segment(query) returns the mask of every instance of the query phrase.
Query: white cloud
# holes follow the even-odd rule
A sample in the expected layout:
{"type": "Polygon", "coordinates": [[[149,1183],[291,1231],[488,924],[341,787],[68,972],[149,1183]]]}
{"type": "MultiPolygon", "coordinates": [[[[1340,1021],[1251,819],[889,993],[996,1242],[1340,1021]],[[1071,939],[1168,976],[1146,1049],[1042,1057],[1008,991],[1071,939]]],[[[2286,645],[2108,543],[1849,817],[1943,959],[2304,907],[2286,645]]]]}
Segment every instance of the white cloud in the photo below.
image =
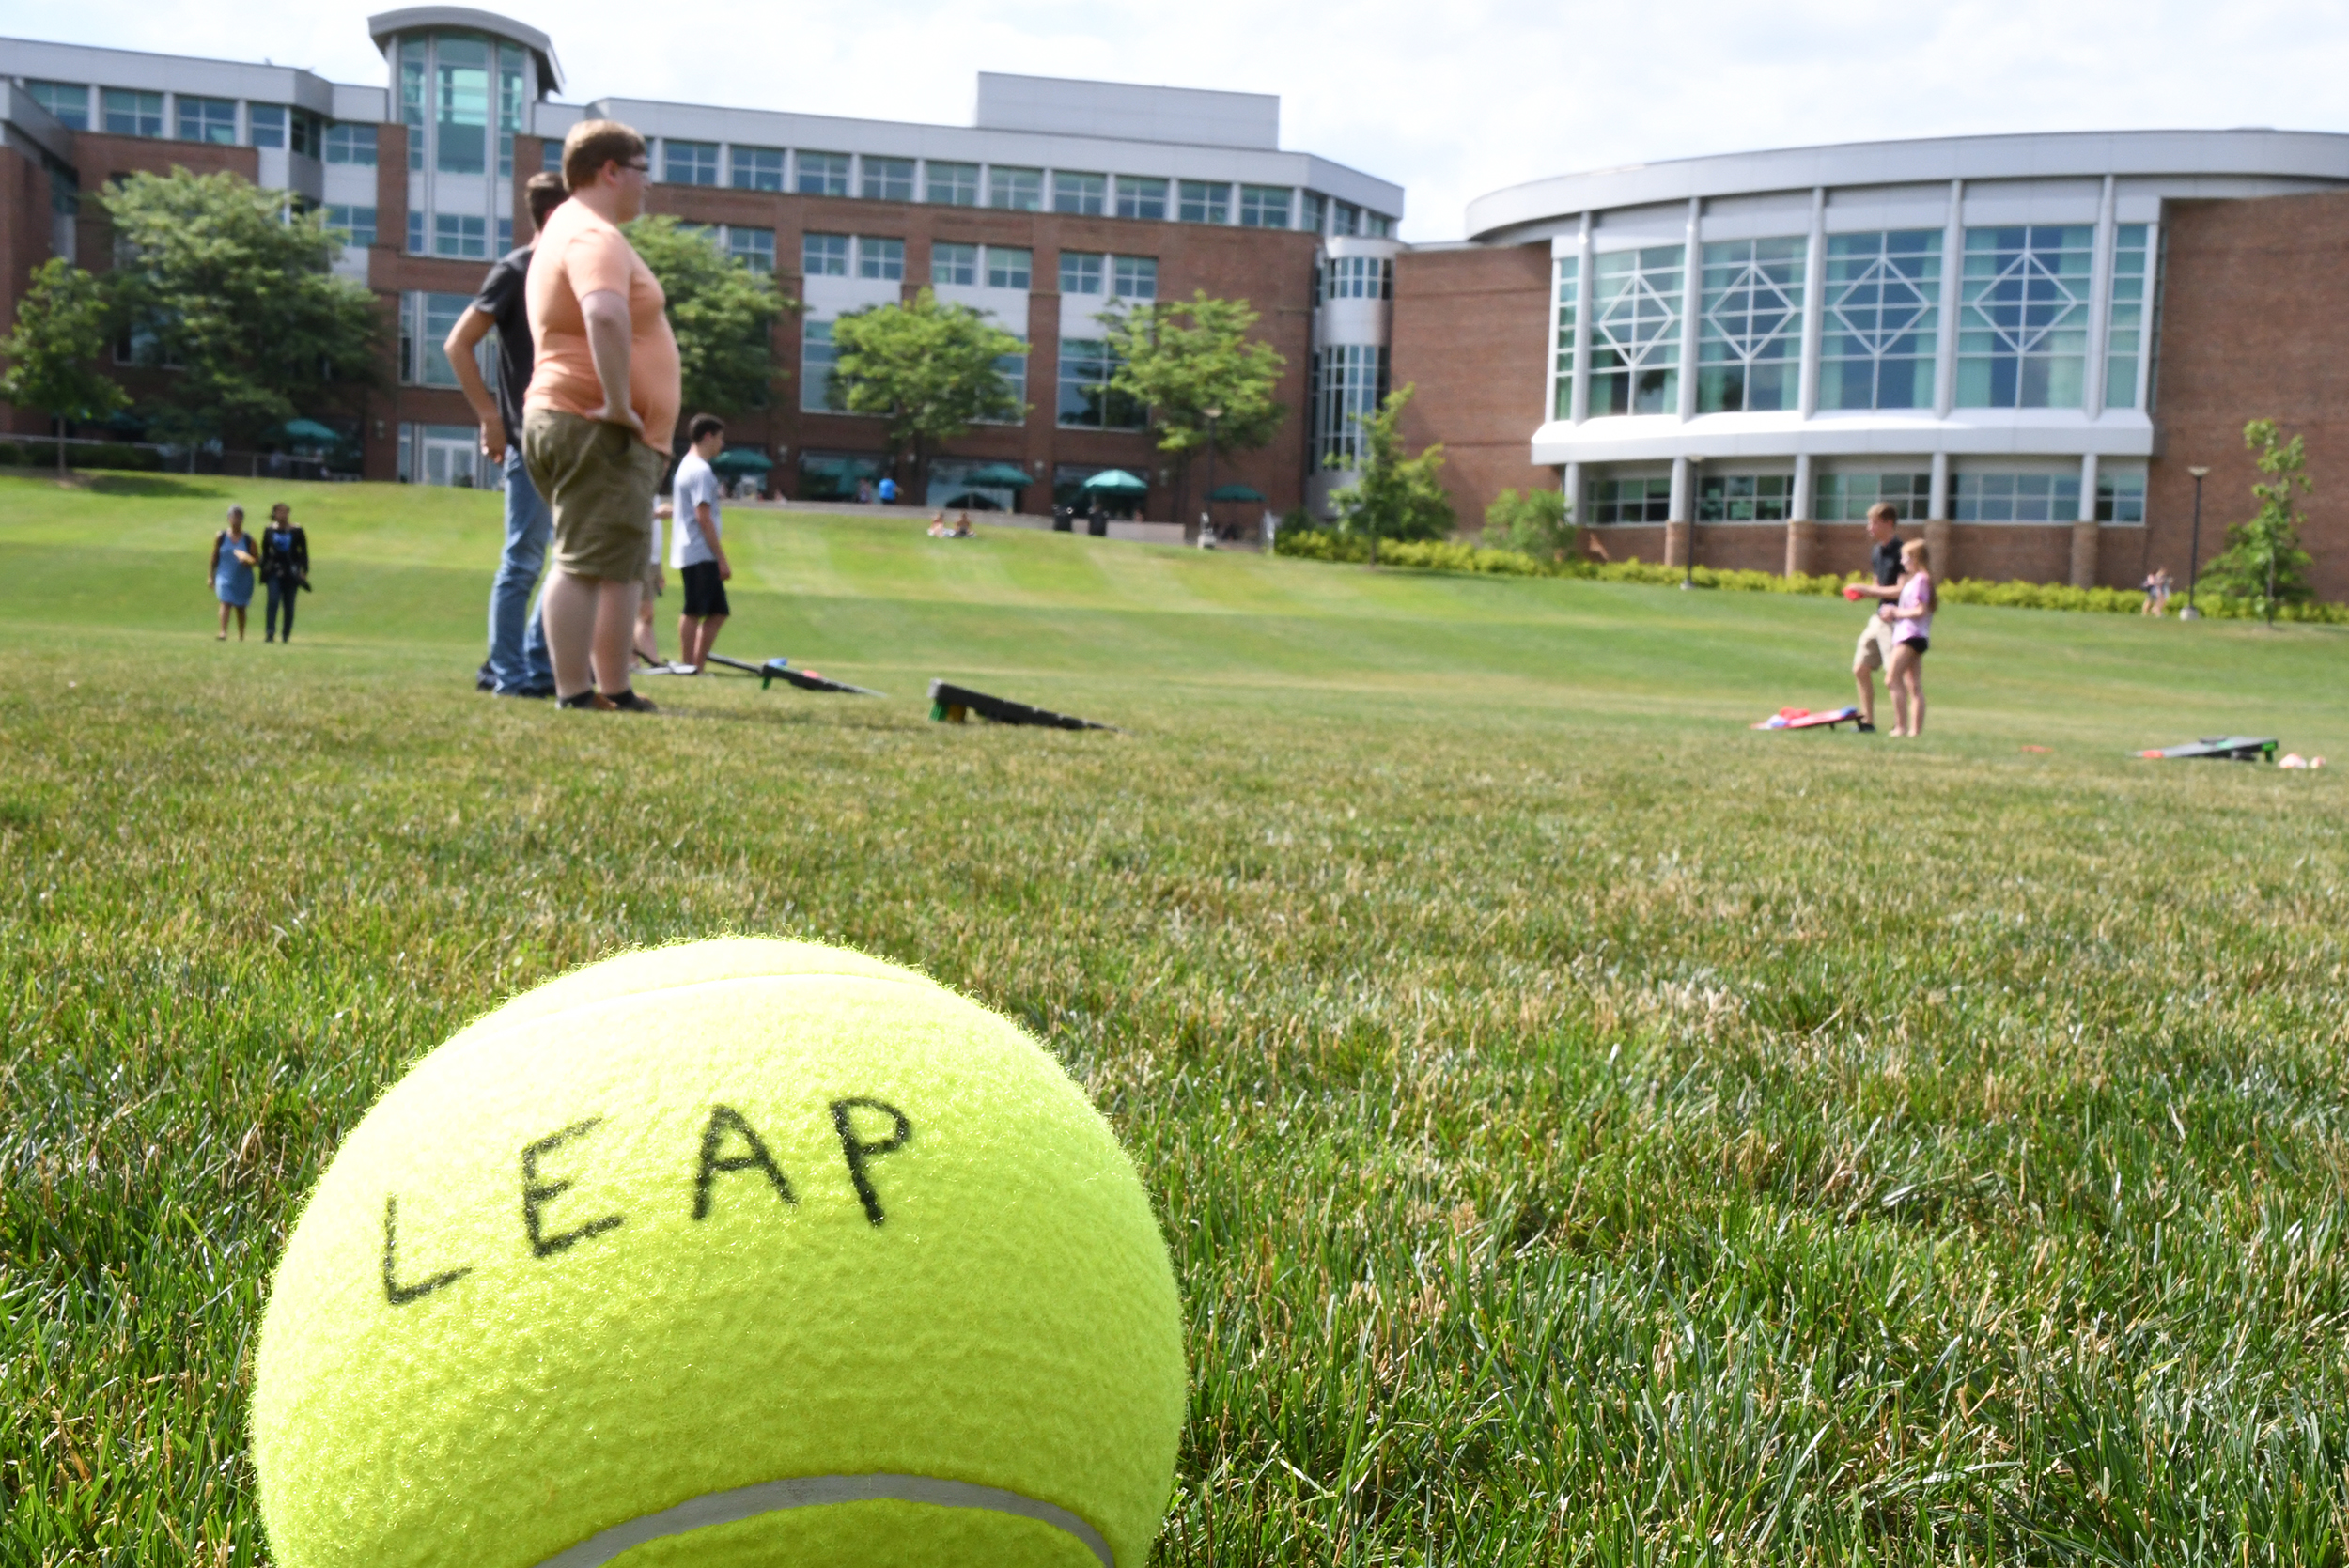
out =
{"type": "MultiPolygon", "coordinates": [[[[1136,0],[1024,0],[981,8],[937,0],[867,0],[854,7],[649,7],[613,0],[574,0],[561,8],[517,3],[506,12],[552,35],[577,100],[610,94],[967,124],[980,69],[1277,93],[1283,99],[1283,141],[1406,185],[1409,239],[1457,238],[1465,202],[1481,193],[1548,175],[1718,151],[1933,133],[2254,124],[2335,130],[2344,117],[2328,87],[2349,70],[2349,17],[2338,0],[2240,0],[2224,8],[2176,0],[1972,0],[1935,7],[1879,0],[1661,0],[1635,7],[1468,0],[1439,8],[1404,0],[1192,0],[1179,7],[1136,0]]],[[[87,0],[68,11],[0,0],[0,33],[308,66],[340,81],[381,82],[360,8],[330,10],[304,0],[241,0],[230,29],[216,0],[87,0]]]]}

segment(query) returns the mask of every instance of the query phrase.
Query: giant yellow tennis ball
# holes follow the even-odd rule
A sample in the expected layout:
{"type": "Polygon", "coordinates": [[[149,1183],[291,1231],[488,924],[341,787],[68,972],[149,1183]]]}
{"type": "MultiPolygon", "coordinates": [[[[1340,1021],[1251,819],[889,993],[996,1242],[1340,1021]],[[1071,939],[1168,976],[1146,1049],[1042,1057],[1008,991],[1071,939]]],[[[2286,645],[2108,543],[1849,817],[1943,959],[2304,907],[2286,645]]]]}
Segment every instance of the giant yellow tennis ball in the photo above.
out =
{"type": "Polygon", "coordinates": [[[781,941],[722,940],[632,954],[566,975],[480,1018],[426,1058],[352,1130],[308,1202],[274,1279],[257,1355],[252,1437],[264,1524],[283,1568],[557,1568],[821,1564],[1021,1564],[1142,1568],[1169,1496],[1186,1390],[1177,1298],[1168,1256],[1141,1182],[1109,1127],[1058,1065],[1014,1024],[910,970],[840,949],[781,941]]]}

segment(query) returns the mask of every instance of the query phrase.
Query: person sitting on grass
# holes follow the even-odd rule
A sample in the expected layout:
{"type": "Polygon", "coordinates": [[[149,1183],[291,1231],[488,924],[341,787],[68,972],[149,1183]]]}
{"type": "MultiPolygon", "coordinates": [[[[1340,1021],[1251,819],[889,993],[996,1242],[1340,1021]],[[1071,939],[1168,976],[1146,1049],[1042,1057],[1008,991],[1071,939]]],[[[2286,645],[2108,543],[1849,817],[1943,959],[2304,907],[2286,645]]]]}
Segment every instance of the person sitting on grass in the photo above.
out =
{"type": "Polygon", "coordinates": [[[969,512],[965,510],[958,513],[954,528],[948,536],[957,538],[967,538],[975,536],[969,512]]]}
{"type": "Polygon", "coordinates": [[[234,611],[239,642],[245,639],[247,609],[254,591],[257,560],[257,542],[244,531],[244,512],[241,506],[230,506],[226,516],[227,527],[216,535],[207,577],[219,603],[219,629],[216,640],[226,640],[230,611],[234,611]]]}
{"type": "Polygon", "coordinates": [[[1926,712],[1921,682],[1921,660],[1928,648],[1931,622],[1938,602],[1929,567],[1928,548],[1922,540],[1911,540],[1901,548],[1903,574],[1896,600],[1879,608],[1879,614],[1889,622],[1894,647],[1886,683],[1894,706],[1893,737],[1921,737],[1926,712]]]}
{"type": "Polygon", "coordinates": [[[932,537],[946,537],[951,531],[942,508],[935,512],[927,527],[927,535],[932,537]]]}

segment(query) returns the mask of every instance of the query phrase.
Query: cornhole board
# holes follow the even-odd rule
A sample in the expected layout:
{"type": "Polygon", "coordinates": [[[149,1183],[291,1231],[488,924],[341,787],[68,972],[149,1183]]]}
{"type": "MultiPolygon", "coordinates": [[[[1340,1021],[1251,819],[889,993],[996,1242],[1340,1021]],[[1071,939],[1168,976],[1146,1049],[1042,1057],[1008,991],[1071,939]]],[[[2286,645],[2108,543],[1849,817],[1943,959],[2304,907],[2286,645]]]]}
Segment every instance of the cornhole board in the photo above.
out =
{"type": "Polygon", "coordinates": [[[2135,754],[2143,760],[2207,759],[2252,762],[2273,762],[2279,740],[2272,737],[2205,737],[2195,742],[2156,750],[2145,750],[2135,754]]]}
{"type": "Polygon", "coordinates": [[[848,694],[885,696],[882,692],[826,677],[814,671],[791,668],[786,659],[775,658],[757,664],[725,656],[709,654],[708,662],[759,676],[763,690],[769,689],[774,680],[780,679],[801,690],[848,694]]]}
{"type": "Polygon", "coordinates": [[[1077,730],[1116,731],[1116,726],[1063,714],[933,679],[929,687],[933,722],[962,723],[972,714],[998,723],[1077,730]]]}
{"type": "Polygon", "coordinates": [[[1857,706],[1847,706],[1840,709],[1818,712],[1794,708],[1782,709],[1769,719],[1750,725],[1753,730],[1797,730],[1823,727],[1833,728],[1848,722],[1856,723],[1861,716],[1857,706]]]}

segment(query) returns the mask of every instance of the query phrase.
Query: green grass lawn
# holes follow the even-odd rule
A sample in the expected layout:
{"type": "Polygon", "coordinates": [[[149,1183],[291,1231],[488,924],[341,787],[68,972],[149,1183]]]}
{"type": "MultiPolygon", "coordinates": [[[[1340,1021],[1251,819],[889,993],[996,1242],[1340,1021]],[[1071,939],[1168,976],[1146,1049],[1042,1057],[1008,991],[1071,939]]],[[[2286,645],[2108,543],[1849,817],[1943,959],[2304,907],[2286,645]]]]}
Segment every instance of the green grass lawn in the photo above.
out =
{"type": "Polygon", "coordinates": [[[338,1139],[405,1064],[512,991],[617,947],[730,931],[824,937],[917,965],[1029,1024],[1113,1119],[1158,1200],[1187,1303],[1193,1396],[1162,1563],[1979,1561],[2340,1564],[2349,1539],[2348,847],[2339,773],[2132,761],[2135,748],[2238,730],[2349,763],[2349,630],[1952,609],[1937,625],[1924,739],[1750,733],[1777,706],[1839,705],[1859,613],[1838,601],[1364,570],[1004,531],[942,543],[902,522],[738,512],[730,652],[790,657],[892,694],[885,702],[762,691],[750,680],[646,681],[661,717],[579,714],[474,694],[497,503],[467,492],[123,477],[81,489],[0,478],[0,1562],[227,1564],[265,1560],[242,1437],[252,1336],[285,1227],[338,1139]],[[218,511],[292,499],[318,564],[292,647],[215,643],[202,568],[218,511]],[[1115,722],[1122,736],[931,725],[921,695],[933,675],[1115,722]]]}

